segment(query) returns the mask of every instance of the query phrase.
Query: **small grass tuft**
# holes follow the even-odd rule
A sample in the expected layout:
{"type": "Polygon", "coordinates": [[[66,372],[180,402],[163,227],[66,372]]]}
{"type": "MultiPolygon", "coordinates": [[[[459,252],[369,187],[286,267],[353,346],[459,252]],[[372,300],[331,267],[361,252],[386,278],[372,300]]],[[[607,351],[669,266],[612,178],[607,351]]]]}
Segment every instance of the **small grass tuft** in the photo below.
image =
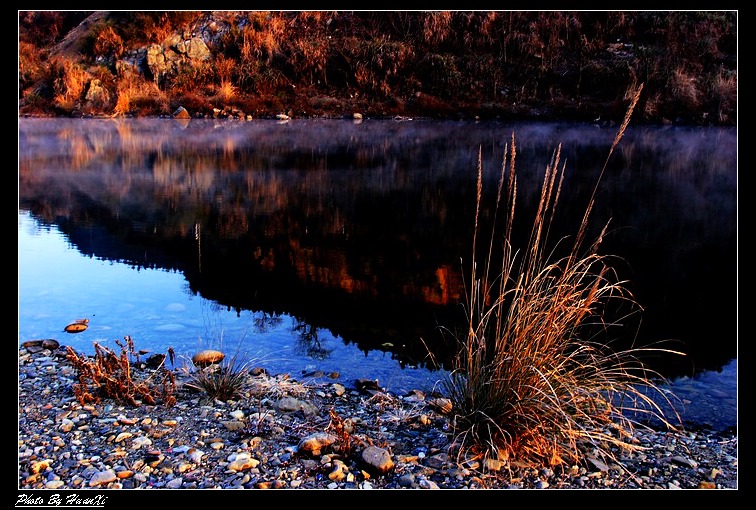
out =
{"type": "Polygon", "coordinates": [[[188,379],[184,386],[191,390],[205,393],[209,399],[222,401],[235,400],[242,396],[243,390],[248,386],[249,372],[248,364],[240,364],[234,356],[231,360],[201,368],[191,368],[187,366],[182,367],[183,372],[187,375],[188,379]]]}

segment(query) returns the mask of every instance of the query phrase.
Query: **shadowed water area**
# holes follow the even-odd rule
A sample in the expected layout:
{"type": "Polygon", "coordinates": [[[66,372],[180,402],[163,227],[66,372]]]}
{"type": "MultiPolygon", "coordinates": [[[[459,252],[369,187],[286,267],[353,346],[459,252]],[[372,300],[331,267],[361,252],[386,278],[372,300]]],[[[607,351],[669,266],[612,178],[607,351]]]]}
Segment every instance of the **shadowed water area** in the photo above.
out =
{"type": "MultiPolygon", "coordinates": [[[[479,150],[484,178],[481,232],[490,233],[502,160],[514,132],[517,148],[518,203],[514,241],[525,248],[544,173],[559,144],[566,173],[550,240],[575,235],[618,128],[582,124],[350,120],[232,121],[153,119],[20,119],[19,124],[19,341],[51,337],[82,352],[92,353],[94,341],[112,348],[128,334],[138,349],[164,353],[169,346],[184,361],[199,349],[217,348],[246,362],[302,378],[338,373],[341,380],[376,379],[389,390],[430,389],[447,370],[456,347],[454,333],[463,325],[465,293],[469,278],[479,150]],[[74,335],[62,332],[66,323],[88,317],[89,329],[74,335]]],[[[737,142],[734,128],[629,127],[600,179],[588,240],[610,222],[600,253],[611,254],[617,270],[643,311],[624,318],[625,309],[611,310],[621,320],[605,334],[618,347],[654,345],[681,351],[685,356],[660,355],[646,360],[651,367],[706,394],[703,421],[736,421],[737,301],[737,142]]]]}

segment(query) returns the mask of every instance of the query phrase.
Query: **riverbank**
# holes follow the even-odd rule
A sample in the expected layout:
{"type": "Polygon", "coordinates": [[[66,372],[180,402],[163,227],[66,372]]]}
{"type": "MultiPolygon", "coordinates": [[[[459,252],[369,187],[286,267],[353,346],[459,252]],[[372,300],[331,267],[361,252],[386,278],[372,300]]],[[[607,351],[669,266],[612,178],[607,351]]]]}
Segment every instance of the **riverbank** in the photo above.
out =
{"type": "Polygon", "coordinates": [[[250,374],[243,397],[236,401],[206,401],[201,394],[190,392],[179,377],[175,405],[123,405],[105,398],[97,404],[80,405],[71,389],[78,376],[61,345],[56,351],[37,346],[19,349],[19,490],[180,489],[411,489],[738,489],[738,431],[686,430],[677,431],[638,430],[632,440],[638,450],[613,452],[615,461],[600,457],[586,449],[584,464],[554,468],[529,465],[516,461],[480,463],[459,461],[450,452],[451,422],[443,397],[416,392],[400,396],[352,382],[318,377],[297,381],[285,374],[273,376],[262,370],[250,374]]]}
{"type": "Polygon", "coordinates": [[[194,117],[268,118],[283,115],[293,118],[342,118],[357,112],[370,119],[399,117],[450,119],[554,120],[622,122],[629,100],[642,82],[645,90],[633,122],[659,124],[736,126],[737,122],[737,11],[726,12],[452,11],[417,12],[365,11],[19,11],[19,114],[64,116],[166,116],[182,106],[194,117]]]}

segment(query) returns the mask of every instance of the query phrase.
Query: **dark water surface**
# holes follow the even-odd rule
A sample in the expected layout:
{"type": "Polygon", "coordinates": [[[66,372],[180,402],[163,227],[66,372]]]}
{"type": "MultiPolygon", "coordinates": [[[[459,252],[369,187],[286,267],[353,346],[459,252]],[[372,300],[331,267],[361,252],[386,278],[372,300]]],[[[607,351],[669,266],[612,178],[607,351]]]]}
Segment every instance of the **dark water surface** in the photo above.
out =
{"type": "MultiPolygon", "coordinates": [[[[556,123],[495,123],[395,121],[195,121],[183,125],[172,119],[20,119],[19,124],[19,341],[51,337],[91,354],[94,341],[116,349],[115,341],[129,334],[138,348],[162,353],[170,346],[184,359],[200,348],[219,348],[277,373],[339,372],[341,379],[374,378],[390,390],[429,389],[444,374],[455,343],[438,326],[453,328],[461,318],[474,221],[478,150],[484,169],[483,225],[490,216],[505,147],[515,133],[517,152],[519,241],[525,242],[544,171],[559,143],[566,176],[552,238],[574,234],[616,134],[616,128],[556,123]],[[63,333],[63,326],[78,318],[90,319],[88,331],[74,335],[63,333]]],[[[663,340],[686,356],[660,356],[647,362],[683,388],[702,392],[695,400],[710,402],[701,421],[736,421],[737,300],[737,135],[733,128],[630,127],[615,151],[597,190],[592,235],[611,219],[601,252],[618,256],[617,269],[644,310],[610,333],[618,344],[646,345],[663,340]]]]}

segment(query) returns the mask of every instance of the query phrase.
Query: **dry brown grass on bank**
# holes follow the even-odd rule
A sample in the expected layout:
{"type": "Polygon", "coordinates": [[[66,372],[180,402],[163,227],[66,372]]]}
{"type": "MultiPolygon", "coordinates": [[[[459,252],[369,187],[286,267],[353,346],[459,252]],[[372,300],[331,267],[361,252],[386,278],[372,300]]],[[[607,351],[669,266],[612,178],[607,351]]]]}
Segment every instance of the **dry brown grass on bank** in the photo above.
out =
{"type": "Polygon", "coordinates": [[[146,110],[149,111],[155,111],[165,114],[169,113],[170,107],[168,97],[165,92],[160,90],[157,84],[140,76],[132,75],[132,76],[119,82],[117,89],[117,94],[115,104],[113,111],[113,116],[122,116],[146,110]]]}
{"type": "Polygon", "coordinates": [[[153,73],[137,64],[136,52],[158,43],[169,54],[175,52],[173,37],[201,36],[213,55],[211,60],[200,62],[183,59],[159,79],[160,88],[170,105],[166,112],[162,97],[131,110],[131,115],[164,115],[183,105],[194,114],[211,115],[215,109],[250,106],[246,113],[267,117],[293,108],[299,116],[346,115],[357,106],[369,116],[426,116],[440,118],[499,118],[529,116],[590,120],[601,114],[604,121],[619,121],[624,111],[622,96],[626,84],[635,80],[647,83],[647,94],[637,110],[649,122],[735,123],[737,98],[737,13],[730,11],[680,12],[490,11],[400,12],[373,11],[124,11],[19,12],[20,114],[112,115],[114,104],[93,105],[56,90],[57,66],[52,57],[67,58],[85,74],[76,79],[98,80],[111,98],[120,90],[122,62],[130,63],[149,80],[153,73]],[[314,111],[305,107],[307,101],[322,96],[337,98],[344,105],[336,110],[314,111]],[[186,95],[200,96],[196,111],[181,101],[186,95]],[[255,113],[251,104],[271,106],[255,113]]]}
{"type": "Polygon", "coordinates": [[[54,102],[55,106],[63,110],[73,110],[82,99],[90,78],[88,74],[81,65],[75,63],[63,58],[55,58],[53,64],[53,72],[55,76],[53,83],[54,97],[54,102]]]}
{"type": "MultiPolygon", "coordinates": [[[[558,148],[545,172],[538,206],[527,246],[518,247],[511,245],[517,186],[515,169],[516,149],[514,134],[502,167],[495,211],[500,211],[499,201],[503,199],[503,257],[500,267],[491,267],[496,224],[483,265],[478,260],[479,215],[482,192],[482,167],[478,162],[478,195],[471,269],[471,286],[467,292],[466,312],[469,319],[467,335],[459,340],[462,348],[445,386],[454,405],[455,447],[460,458],[508,459],[552,465],[580,462],[586,447],[608,458],[614,448],[636,449],[630,439],[637,423],[628,413],[656,416],[673,428],[651,396],[655,392],[666,398],[652,381],[659,375],[648,371],[637,358],[644,349],[613,351],[607,342],[584,337],[599,324],[605,331],[616,325],[603,315],[609,304],[618,300],[634,309],[638,305],[610,266],[610,257],[598,253],[607,226],[587,248],[584,242],[594,198],[590,200],[575,240],[566,256],[553,260],[557,245],[549,244],[549,232],[562,189],[565,167],[558,148]]],[[[610,149],[608,159],[621,138],[643,85],[639,86],[626,117],[610,149]]]]}

